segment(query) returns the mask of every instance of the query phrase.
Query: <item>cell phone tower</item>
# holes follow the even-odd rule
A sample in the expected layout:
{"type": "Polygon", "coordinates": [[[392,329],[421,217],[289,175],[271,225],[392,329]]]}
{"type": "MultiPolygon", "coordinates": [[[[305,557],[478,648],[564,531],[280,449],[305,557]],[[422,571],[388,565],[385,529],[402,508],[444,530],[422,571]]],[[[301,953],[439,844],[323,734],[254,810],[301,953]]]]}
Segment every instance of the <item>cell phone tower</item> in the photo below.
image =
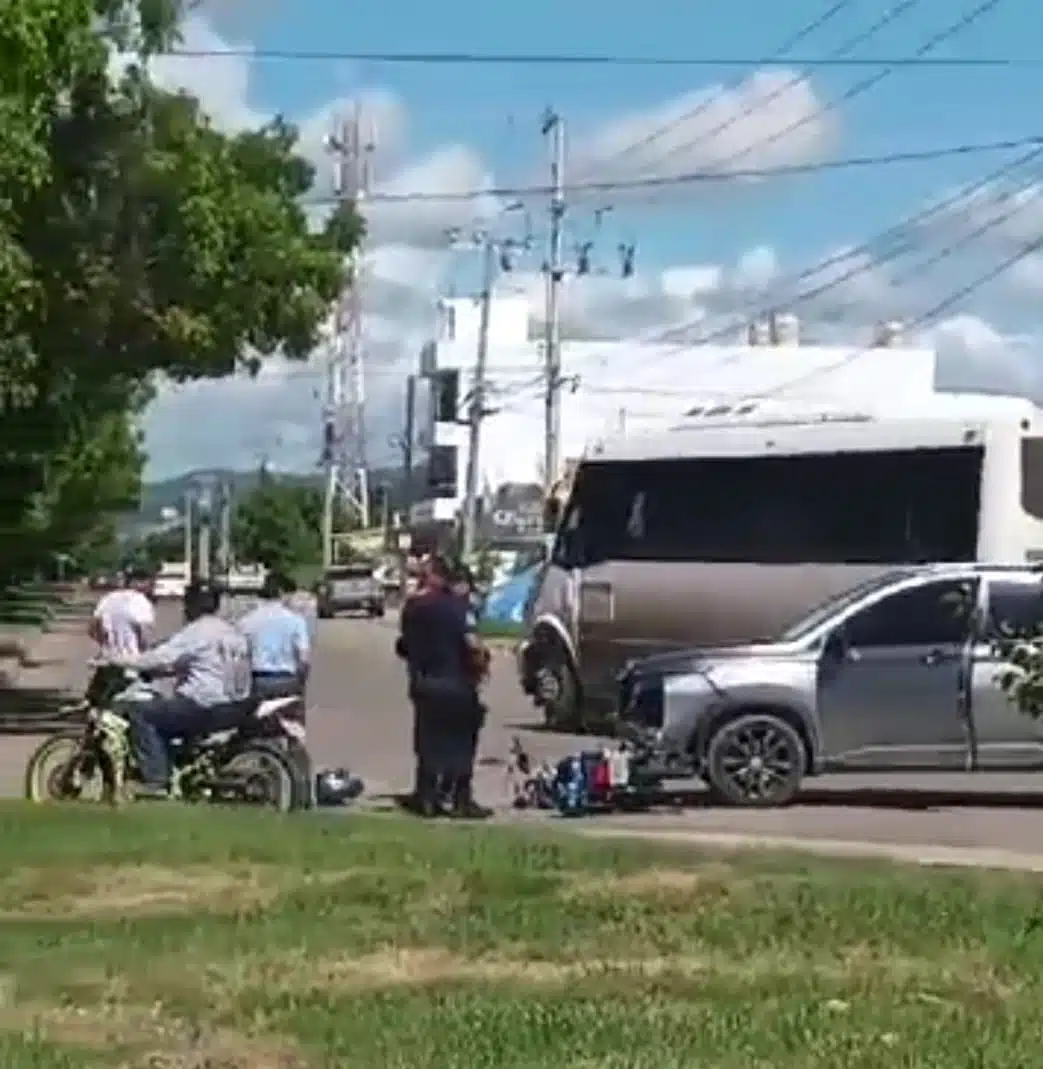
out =
{"type": "MultiPolygon", "coordinates": [[[[327,382],[324,418],[323,460],[327,474],[324,512],[323,551],[325,564],[333,563],[339,536],[348,533],[338,527],[370,527],[370,503],[366,441],[365,336],[363,308],[365,281],[365,249],[361,241],[352,254],[346,277],[346,284],[334,310],[332,335],[327,362],[327,382]]],[[[350,203],[363,212],[370,181],[370,158],[375,146],[364,132],[362,110],[356,105],[351,116],[339,122],[336,131],[326,138],[326,145],[335,157],[334,190],[339,203],[350,203]]]]}

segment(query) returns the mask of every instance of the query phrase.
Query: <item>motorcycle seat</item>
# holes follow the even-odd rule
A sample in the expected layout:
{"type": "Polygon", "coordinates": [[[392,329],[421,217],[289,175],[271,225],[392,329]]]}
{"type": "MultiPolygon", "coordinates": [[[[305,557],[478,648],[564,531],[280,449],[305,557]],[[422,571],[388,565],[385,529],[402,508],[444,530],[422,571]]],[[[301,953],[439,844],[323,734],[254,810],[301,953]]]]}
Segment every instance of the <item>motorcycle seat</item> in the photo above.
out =
{"type": "Polygon", "coordinates": [[[252,696],[235,701],[226,703],[215,706],[210,710],[212,722],[223,726],[213,730],[220,730],[237,726],[254,715],[260,704],[256,698],[252,696]]]}

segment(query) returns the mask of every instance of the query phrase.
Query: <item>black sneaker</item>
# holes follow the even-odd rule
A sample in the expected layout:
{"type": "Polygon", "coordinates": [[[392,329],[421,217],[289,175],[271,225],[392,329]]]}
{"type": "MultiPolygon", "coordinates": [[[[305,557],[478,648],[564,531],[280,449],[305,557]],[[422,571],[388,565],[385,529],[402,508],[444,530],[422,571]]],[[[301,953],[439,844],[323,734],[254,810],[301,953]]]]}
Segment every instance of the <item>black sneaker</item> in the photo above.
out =
{"type": "Polygon", "coordinates": [[[493,810],[482,806],[472,798],[457,801],[452,808],[449,815],[455,819],[472,820],[485,820],[493,816],[493,810]]]}

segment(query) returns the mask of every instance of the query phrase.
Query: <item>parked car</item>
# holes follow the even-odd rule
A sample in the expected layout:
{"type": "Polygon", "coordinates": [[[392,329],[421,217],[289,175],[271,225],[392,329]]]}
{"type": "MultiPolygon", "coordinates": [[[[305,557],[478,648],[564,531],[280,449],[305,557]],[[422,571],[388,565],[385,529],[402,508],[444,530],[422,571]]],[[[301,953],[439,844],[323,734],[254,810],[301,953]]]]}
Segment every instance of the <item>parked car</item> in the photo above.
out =
{"type": "Polygon", "coordinates": [[[1043,626],[1041,572],[1028,567],[994,567],[970,564],[907,567],[873,579],[825,602],[772,641],[668,653],[630,662],[619,677],[620,730],[640,745],[644,770],[655,769],[655,779],[702,776],[717,800],[735,806],[778,806],[793,800],[805,777],[826,772],[931,771],[935,772],[1043,770],[1043,724],[1017,710],[998,683],[1000,625],[1028,634],[1043,626]]]}
{"type": "Polygon", "coordinates": [[[164,600],[183,599],[189,579],[189,568],[187,563],[182,561],[168,561],[162,563],[154,579],[152,590],[152,595],[155,599],[164,600]]]}
{"type": "Polygon", "coordinates": [[[386,607],[386,592],[373,564],[369,563],[334,565],[327,569],[317,591],[318,615],[324,619],[330,619],[339,613],[349,611],[364,612],[373,617],[383,617],[386,607]]]}

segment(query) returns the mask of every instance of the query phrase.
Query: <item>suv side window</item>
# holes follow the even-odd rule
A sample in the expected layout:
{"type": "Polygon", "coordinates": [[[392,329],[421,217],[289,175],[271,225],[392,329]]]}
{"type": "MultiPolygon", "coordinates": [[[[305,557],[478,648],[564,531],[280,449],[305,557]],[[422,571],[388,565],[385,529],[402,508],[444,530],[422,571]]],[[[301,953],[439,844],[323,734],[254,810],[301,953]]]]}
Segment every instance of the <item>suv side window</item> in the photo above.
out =
{"type": "Polygon", "coordinates": [[[993,580],[989,582],[988,591],[989,602],[988,637],[997,638],[1004,634],[1019,636],[1039,632],[1043,626],[1043,581],[1037,577],[1031,580],[993,580]]]}
{"type": "Polygon", "coordinates": [[[891,594],[848,619],[844,629],[846,643],[852,648],[959,645],[965,641],[969,624],[969,611],[973,606],[977,591],[977,580],[939,580],[891,594]]]}

